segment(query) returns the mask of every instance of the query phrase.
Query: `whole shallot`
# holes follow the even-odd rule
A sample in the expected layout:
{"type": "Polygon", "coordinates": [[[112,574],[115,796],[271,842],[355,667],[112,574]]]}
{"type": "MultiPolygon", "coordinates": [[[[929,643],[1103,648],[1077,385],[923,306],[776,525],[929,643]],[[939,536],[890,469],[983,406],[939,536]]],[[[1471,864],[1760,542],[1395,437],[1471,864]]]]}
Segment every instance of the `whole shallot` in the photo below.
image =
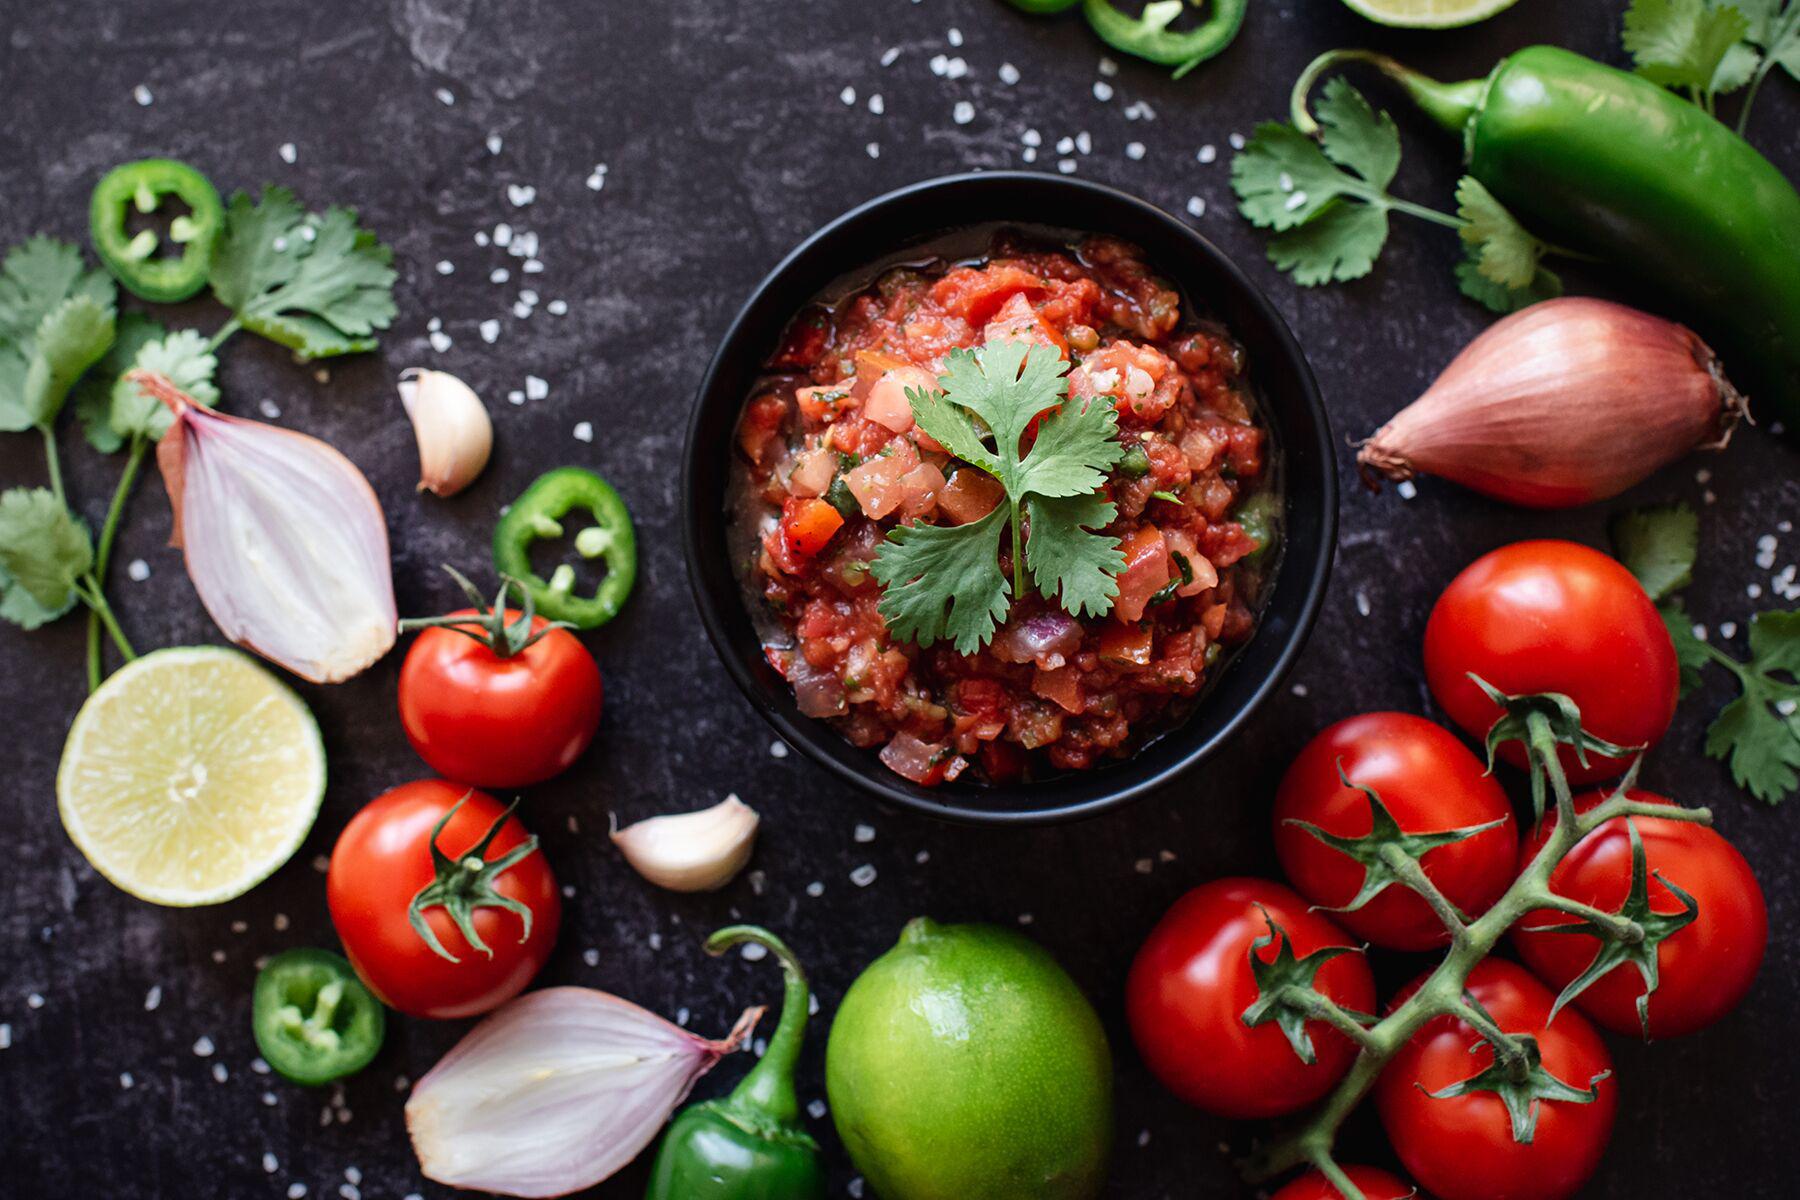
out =
{"type": "Polygon", "coordinates": [[[1695,449],[1722,449],[1747,408],[1745,398],[1728,382],[1712,349],[1686,327],[1616,303],[1571,297],[1543,301],[1497,322],[1463,349],[1426,392],[1363,443],[1357,459],[1369,484],[1433,474],[1508,503],[1541,508],[1571,507],[1612,497],[1695,449]]]}

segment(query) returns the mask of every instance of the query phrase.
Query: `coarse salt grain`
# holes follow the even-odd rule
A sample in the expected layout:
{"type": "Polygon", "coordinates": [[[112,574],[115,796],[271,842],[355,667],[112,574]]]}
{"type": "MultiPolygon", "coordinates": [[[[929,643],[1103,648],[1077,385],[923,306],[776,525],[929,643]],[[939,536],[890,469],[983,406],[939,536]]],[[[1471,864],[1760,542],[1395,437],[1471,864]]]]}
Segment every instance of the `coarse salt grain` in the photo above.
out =
{"type": "Polygon", "coordinates": [[[546,311],[554,316],[560,316],[565,315],[568,311],[568,305],[566,301],[561,299],[553,299],[546,306],[546,311]]]}
{"type": "Polygon", "coordinates": [[[973,104],[966,100],[956,102],[952,112],[952,119],[956,124],[965,125],[973,122],[975,111],[973,104]]]}
{"type": "Polygon", "coordinates": [[[964,41],[963,35],[958,28],[952,27],[946,32],[946,39],[949,45],[954,48],[962,46],[964,41]]]}
{"type": "Polygon", "coordinates": [[[1137,859],[1134,863],[1134,870],[1140,874],[1149,874],[1153,871],[1154,865],[1154,861],[1149,857],[1137,859]]]}
{"type": "Polygon", "coordinates": [[[880,147],[879,143],[871,141],[865,145],[865,151],[870,159],[875,159],[879,158],[880,152],[880,147]]]}
{"type": "Polygon", "coordinates": [[[278,1169],[279,1165],[275,1155],[269,1152],[265,1152],[262,1156],[261,1160],[261,1164],[264,1171],[269,1174],[274,1174],[278,1169]]]}
{"type": "Polygon", "coordinates": [[[1217,147],[1210,143],[1200,147],[1196,154],[1197,161],[1202,164],[1211,164],[1217,159],[1217,147]]]}
{"type": "Polygon", "coordinates": [[[440,330],[429,334],[428,341],[434,351],[440,354],[447,351],[454,345],[451,337],[440,330]]]}
{"type": "Polygon", "coordinates": [[[882,67],[889,67],[897,60],[901,53],[900,47],[889,47],[880,57],[879,62],[882,67]]]}
{"type": "Polygon", "coordinates": [[[535,202],[537,193],[534,186],[509,184],[506,189],[506,196],[509,202],[515,207],[525,207],[535,202]]]}
{"type": "Polygon", "coordinates": [[[518,390],[512,390],[507,393],[507,397],[508,402],[516,406],[521,405],[525,402],[525,396],[523,392],[518,390]]]}
{"type": "Polygon", "coordinates": [[[1092,93],[1095,99],[1101,102],[1108,102],[1114,97],[1114,87],[1105,80],[1095,80],[1092,86],[1092,93]]]}
{"type": "Polygon", "coordinates": [[[871,864],[865,863],[851,871],[849,877],[850,881],[857,886],[866,888],[876,880],[877,874],[876,868],[871,864]]]}
{"type": "Polygon", "coordinates": [[[479,336],[485,343],[492,344],[496,341],[500,333],[500,322],[496,319],[491,319],[482,320],[478,327],[479,336]]]}
{"type": "Polygon", "coordinates": [[[1076,172],[1078,165],[1074,159],[1064,158],[1057,163],[1057,170],[1063,174],[1072,174],[1076,172]]]}
{"type": "Polygon", "coordinates": [[[288,1187],[286,1194],[289,1200],[299,1200],[307,1194],[307,1185],[300,1182],[295,1182],[288,1187]]]}
{"type": "Polygon", "coordinates": [[[1020,81],[1021,75],[1018,69],[1009,61],[1001,65],[998,71],[998,76],[1002,83],[1008,86],[1016,85],[1020,81]]]}
{"type": "Polygon", "coordinates": [[[1042,145],[1042,136],[1036,128],[1027,128],[1021,135],[1020,140],[1023,145],[1035,148],[1042,145]]]}
{"type": "Polygon", "coordinates": [[[1296,683],[1291,690],[1293,695],[1303,698],[1308,695],[1308,686],[1302,683],[1296,683]]]}
{"type": "Polygon", "coordinates": [[[294,143],[290,142],[281,145],[278,149],[278,155],[285,163],[292,164],[297,161],[297,148],[294,143]]]}
{"type": "Polygon", "coordinates": [[[215,1046],[210,1037],[203,1035],[192,1044],[192,1051],[196,1056],[209,1057],[215,1052],[215,1046]]]}
{"type": "Polygon", "coordinates": [[[1206,201],[1198,195],[1189,197],[1186,206],[1186,210],[1189,215],[1195,218],[1203,217],[1206,211],[1206,201]]]}
{"type": "Polygon", "coordinates": [[[490,275],[490,282],[494,284],[504,284],[510,280],[510,271],[503,267],[493,269],[490,275]]]}
{"type": "Polygon", "coordinates": [[[787,757],[789,753],[789,749],[785,742],[777,740],[770,744],[769,750],[770,756],[779,759],[783,759],[787,757]]]}
{"type": "Polygon", "coordinates": [[[128,577],[135,582],[142,582],[150,578],[151,570],[147,562],[141,559],[134,559],[128,564],[127,571],[128,577]]]}
{"type": "Polygon", "coordinates": [[[824,1102],[815,1098],[807,1104],[807,1111],[810,1117],[815,1120],[820,1120],[824,1118],[828,1110],[824,1102]]]}
{"type": "Polygon", "coordinates": [[[1078,152],[1083,155],[1089,155],[1092,150],[1092,138],[1088,132],[1084,131],[1075,136],[1075,145],[1078,152]]]}
{"type": "Polygon", "coordinates": [[[455,95],[448,88],[440,88],[436,90],[435,95],[439,102],[446,106],[452,106],[455,102],[455,95]]]}
{"type": "Polygon", "coordinates": [[[824,886],[821,882],[815,881],[806,886],[805,891],[808,896],[816,899],[824,894],[824,886]]]}
{"type": "Polygon", "coordinates": [[[270,1073],[271,1068],[267,1061],[260,1057],[252,1059],[250,1067],[253,1073],[260,1075],[266,1075],[270,1073]]]}
{"type": "Polygon", "coordinates": [[[216,1062],[212,1065],[211,1074],[216,1082],[222,1084],[227,1082],[229,1075],[228,1070],[224,1064],[216,1062]]]}
{"type": "Polygon", "coordinates": [[[143,84],[139,84],[133,90],[133,97],[136,103],[141,106],[149,106],[153,101],[153,96],[149,88],[143,84]]]}
{"type": "Polygon", "coordinates": [[[847,106],[855,105],[857,94],[854,86],[846,85],[839,94],[840,101],[847,106]]]}
{"type": "Polygon", "coordinates": [[[543,263],[539,260],[535,258],[529,258],[522,265],[523,272],[529,274],[535,274],[542,273],[544,269],[543,263]]]}
{"type": "Polygon", "coordinates": [[[1142,160],[1147,153],[1145,145],[1141,142],[1133,141],[1126,145],[1124,150],[1126,157],[1134,161],[1142,160]]]}
{"type": "MultiPolygon", "coordinates": [[[[12,1041],[12,1028],[10,1023],[0,1023],[0,1050],[10,1048],[12,1041]]],[[[129,1086],[128,1083],[123,1086],[129,1086]]]]}
{"type": "Polygon", "coordinates": [[[498,155],[501,151],[503,147],[503,141],[500,135],[496,134],[490,134],[486,139],[485,145],[488,151],[491,155],[498,155]]]}
{"type": "Polygon", "coordinates": [[[586,443],[591,443],[594,439],[594,428],[590,421],[581,421],[574,427],[573,434],[576,440],[586,443]]]}
{"type": "Polygon", "coordinates": [[[883,96],[878,93],[870,96],[867,102],[867,106],[870,113],[876,115],[883,115],[885,111],[885,102],[883,96]]]}
{"type": "Polygon", "coordinates": [[[454,264],[448,260],[441,260],[436,263],[435,269],[440,276],[447,276],[452,274],[455,269],[454,264]]]}
{"type": "Polygon", "coordinates": [[[1240,133],[1234,132],[1229,135],[1228,140],[1233,149],[1242,150],[1246,144],[1245,138],[1240,133]]]}
{"type": "Polygon", "coordinates": [[[926,864],[930,859],[930,854],[928,850],[921,850],[915,856],[915,862],[920,865],[926,864]]]}
{"type": "Polygon", "coordinates": [[[743,945],[740,950],[741,955],[744,960],[752,962],[760,961],[768,955],[768,948],[758,943],[750,942],[743,945]]]}
{"type": "Polygon", "coordinates": [[[856,843],[864,844],[875,841],[877,835],[876,830],[871,826],[865,823],[858,823],[853,830],[853,839],[856,843]]]}
{"type": "Polygon", "coordinates": [[[495,226],[492,237],[493,244],[502,247],[508,246],[513,239],[514,231],[510,224],[503,222],[495,226]]]}
{"type": "Polygon", "coordinates": [[[546,380],[534,375],[528,375],[525,382],[526,397],[531,400],[543,400],[549,393],[549,386],[546,380]]]}

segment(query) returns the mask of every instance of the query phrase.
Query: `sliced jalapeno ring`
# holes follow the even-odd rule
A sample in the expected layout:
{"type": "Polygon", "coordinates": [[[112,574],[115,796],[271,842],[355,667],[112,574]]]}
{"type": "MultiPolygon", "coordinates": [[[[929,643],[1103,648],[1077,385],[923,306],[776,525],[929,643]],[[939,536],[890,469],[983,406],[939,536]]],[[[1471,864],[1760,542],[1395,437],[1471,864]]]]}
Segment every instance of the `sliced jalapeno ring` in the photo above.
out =
{"type": "Polygon", "coordinates": [[[1236,38],[1245,18],[1248,0],[1209,0],[1211,10],[1201,25],[1181,32],[1168,28],[1185,10],[1184,0],[1158,0],[1145,6],[1138,17],[1127,16],[1110,0],[1083,0],[1083,13],[1098,36],[1114,49],[1161,65],[1175,67],[1174,78],[1180,78],[1195,67],[1221,52],[1236,38]]]}
{"type": "Polygon", "coordinates": [[[90,202],[90,235],[98,255],[123,287],[138,297],[155,302],[173,302],[190,298],[206,286],[215,244],[223,225],[224,209],[214,185],[196,169],[173,159],[147,159],[119,165],[97,183],[90,202]],[[131,213],[148,216],[163,209],[169,196],[181,201],[189,211],[170,219],[167,238],[179,248],[179,254],[158,255],[162,238],[152,229],[131,233],[129,227],[131,213]]]}
{"type": "Polygon", "coordinates": [[[254,1036],[263,1059],[284,1078],[306,1086],[319,1086],[359,1072],[377,1055],[385,1033],[385,1010],[342,957],[323,950],[303,948],[286,951],[269,961],[257,978],[253,991],[252,1022],[254,1036]]]}
{"type": "Polygon", "coordinates": [[[635,534],[628,509],[616,491],[600,477],[581,468],[567,467],[550,471],[531,484],[500,520],[493,535],[496,570],[519,580],[531,594],[537,610],[543,617],[587,629],[603,625],[618,614],[634,585],[636,570],[635,534]],[[608,572],[592,596],[577,594],[575,568],[569,563],[559,564],[547,580],[532,569],[530,549],[535,541],[563,537],[566,527],[575,527],[574,547],[581,557],[603,560],[608,572]]]}

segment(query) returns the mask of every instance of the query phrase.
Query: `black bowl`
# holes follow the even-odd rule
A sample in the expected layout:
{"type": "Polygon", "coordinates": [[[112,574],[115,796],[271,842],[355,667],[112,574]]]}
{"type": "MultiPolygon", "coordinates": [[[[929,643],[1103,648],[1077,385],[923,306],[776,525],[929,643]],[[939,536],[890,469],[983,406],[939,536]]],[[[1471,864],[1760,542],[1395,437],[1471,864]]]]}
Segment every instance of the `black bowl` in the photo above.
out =
{"type": "Polygon", "coordinates": [[[1301,651],[1325,592],[1335,539],[1337,488],[1328,420],[1317,385],[1295,339],[1272,305],[1224,254],[1185,224],[1140,199],[1093,183],[1033,172],[978,172],[925,181],[870,201],[816,231],[768,275],[733,322],[704,378],[688,431],[683,467],[683,532],[691,583],[705,627],[733,679],[780,735],[823,766],[876,799],[936,817],[982,824],[1039,824],[1093,815],[1137,799],[1200,763],[1245,723],[1280,682],[1301,651]],[[835,280],[953,231],[997,222],[1115,235],[1143,247],[1147,262],[1207,315],[1222,321],[1246,351],[1250,382],[1273,436],[1284,485],[1283,552],[1257,631],[1202,697],[1187,720],[1116,763],[1010,788],[965,782],[924,789],[893,773],[871,751],[853,747],[829,723],[800,714],[788,685],[767,663],[726,550],[726,496],[737,421],[754,382],[791,318],[835,280]]]}

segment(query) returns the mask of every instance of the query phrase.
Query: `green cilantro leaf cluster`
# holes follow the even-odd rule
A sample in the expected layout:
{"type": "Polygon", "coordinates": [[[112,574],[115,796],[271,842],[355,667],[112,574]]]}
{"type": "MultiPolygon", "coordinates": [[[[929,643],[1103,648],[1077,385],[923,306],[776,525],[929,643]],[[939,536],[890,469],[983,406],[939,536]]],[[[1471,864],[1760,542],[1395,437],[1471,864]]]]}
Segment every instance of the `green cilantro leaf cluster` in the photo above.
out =
{"type": "Polygon", "coordinates": [[[1040,595],[1074,615],[1098,616],[1110,611],[1124,562],[1117,539],[1099,532],[1116,517],[1116,507],[1098,493],[1124,452],[1117,438],[1117,410],[1104,400],[1067,402],[1067,362],[1052,348],[996,339],[975,350],[951,352],[937,391],[907,391],[917,426],[961,460],[995,477],[1005,493],[1002,503],[980,520],[959,526],[902,525],[892,530],[878,551],[871,572],[885,589],[879,608],[894,636],[927,647],[941,639],[951,641],[959,653],[972,654],[989,641],[1029,579],[1040,595]],[[998,565],[1002,538],[1010,530],[1014,571],[1010,581],[998,565]],[[1037,432],[1028,452],[1021,447],[1035,420],[1037,432]]]}
{"type": "Polygon", "coordinates": [[[1800,0],[1633,0],[1623,18],[1622,43],[1633,59],[1637,73],[1659,85],[1681,91],[1710,113],[1715,112],[1717,97],[1749,87],[1736,124],[1739,134],[1745,132],[1754,100],[1764,80],[1778,65],[1800,80],[1800,0]]]}

